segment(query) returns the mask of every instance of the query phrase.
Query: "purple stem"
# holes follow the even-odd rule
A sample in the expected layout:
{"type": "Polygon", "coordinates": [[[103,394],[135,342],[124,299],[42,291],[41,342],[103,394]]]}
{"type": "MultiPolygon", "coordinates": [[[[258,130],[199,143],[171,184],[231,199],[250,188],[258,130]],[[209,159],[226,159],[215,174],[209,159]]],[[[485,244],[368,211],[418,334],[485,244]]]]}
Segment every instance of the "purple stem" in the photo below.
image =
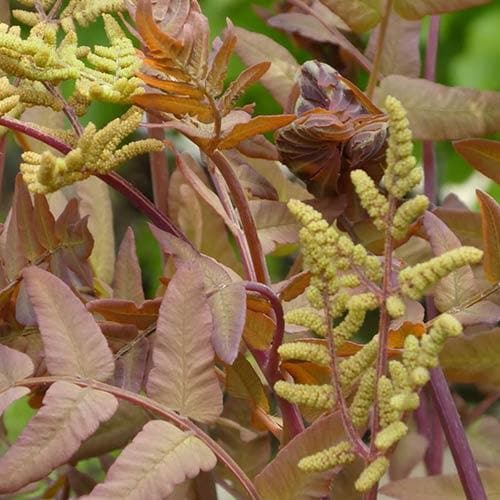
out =
{"type": "MultiPolygon", "coordinates": [[[[108,174],[97,175],[104,181],[113,188],[122,194],[141,212],[145,215],[159,228],[166,231],[187,242],[189,242],[185,236],[166,215],[161,213],[148,198],[131,184],[114,171],[108,174]]],[[[71,152],[71,147],[58,139],[43,131],[30,126],[24,122],[4,116],[0,118],[0,124],[12,130],[15,130],[41,141],[64,154],[71,152]]]]}
{"type": "MultiPolygon", "coordinates": [[[[276,326],[276,330],[273,338],[273,342],[263,371],[267,381],[272,387],[279,378],[279,361],[278,348],[282,344],[284,333],[284,315],[282,306],[279,299],[271,288],[265,284],[254,282],[245,282],[245,290],[257,292],[268,300],[275,314],[276,326]]],[[[288,432],[287,438],[291,439],[302,432],[304,429],[304,424],[298,408],[282,398],[277,397],[278,402],[284,423],[288,432]]]]}
{"type": "Polygon", "coordinates": [[[432,394],[438,414],[456,466],[463,488],[468,500],[487,500],[487,498],[476,463],[473,456],[462,425],[460,417],[457,410],[447,382],[441,368],[438,367],[431,370],[431,383],[432,394]]]}
{"type": "MultiPolygon", "coordinates": [[[[454,402],[450,389],[441,368],[436,366],[431,372],[430,391],[444,432],[453,457],[465,493],[470,500],[487,500],[478,469],[464,431],[462,423],[454,402]]],[[[439,33],[439,16],[432,16],[429,29],[425,66],[425,78],[431,81],[435,80],[435,74],[439,33]]],[[[424,185],[425,193],[433,204],[437,201],[437,184],[434,152],[432,143],[424,144],[424,185]]],[[[437,312],[429,299],[427,305],[427,319],[431,319],[437,312]]]]}

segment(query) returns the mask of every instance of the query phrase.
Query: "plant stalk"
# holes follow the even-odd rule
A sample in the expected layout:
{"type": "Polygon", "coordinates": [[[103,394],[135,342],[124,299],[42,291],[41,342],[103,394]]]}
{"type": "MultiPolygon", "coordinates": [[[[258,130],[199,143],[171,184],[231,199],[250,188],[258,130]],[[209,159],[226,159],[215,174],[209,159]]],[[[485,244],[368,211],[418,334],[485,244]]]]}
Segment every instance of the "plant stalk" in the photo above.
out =
{"type": "MultiPolygon", "coordinates": [[[[107,174],[97,175],[104,181],[127,198],[131,204],[151,220],[151,222],[161,229],[166,231],[187,242],[189,242],[185,236],[166,215],[161,213],[148,198],[127,181],[114,171],[107,174]]],[[[43,142],[64,154],[70,153],[71,149],[67,144],[39,129],[30,126],[24,122],[13,118],[2,116],[0,119],[0,124],[12,130],[20,132],[43,142]]]]}
{"type": "Polygon", "coordinates": [[[93,380],[85,380],[76,377],[62,376],[44,376],[46,377],[29,378],[19,381],[15,385],[21,387],[36,387],[50,384],[61,381],[72,383],[81,387],[87,387],[103,391],[113,395],[117,398],[141,407],[158,415],[164,419],[170,422],[183,431],[190,431],[208,447],[218,458],[234,475],[248,494],[250,499],[259,500],[259,496],[253,484],[246,474],[225,450],[209,436],[188,419],[177,414],[161,404],[143,396],[111,385],[93,380]]]}
{"type": "MultiPolygon", "coordinates": [[[[486,500],[486,496],[475,460],[472,454],[460,417],[457,410],[449,387],[441,367],[437,367],[431,370],[430,390],[441,424],[454,459],[457,470],[465,493],[469,500],[486,500]]],[[[435,80],[439,32],[439,16],[432,16],[429,28],[425,67],[425,78],[431,81],[435,80]]],[[[433,143],[424,144],[424,187],[425,193],[433,204],[437,199],[437,181],[433,143]]],[[[437,312],[434,308],[434,304],[427,300],[427,319],[431,319],[437,312]]]]}
{"type": "Polygon", "coordinates": [[[370,73],[366,91],[367,96],[371,99],[377,82],[380,69],[381,60],[383,52],[385,40],[388,24],[392,9],[393,0],[386,0],[384,13],[379,28],[376,48],[372,67],[370,73]]]}
{"type": "Polygon", "coordinates": [[[261,283],[269,284],[270,281],[265,259],[258,235],[256,226],[244,191],[230,163],[222,152],[217,150],[207,155],[215,164],[221,173],[228,187],[240,217],[242,225],[248,244],[257,280],[261,283]]]}

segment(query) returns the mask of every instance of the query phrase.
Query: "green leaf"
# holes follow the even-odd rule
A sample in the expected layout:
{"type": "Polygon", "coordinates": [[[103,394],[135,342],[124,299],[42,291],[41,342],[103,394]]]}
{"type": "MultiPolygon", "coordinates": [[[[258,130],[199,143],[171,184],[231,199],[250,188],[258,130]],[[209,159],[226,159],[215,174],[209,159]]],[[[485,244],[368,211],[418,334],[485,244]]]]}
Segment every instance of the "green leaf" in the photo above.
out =
{"type": "Polygon", "coordinates": [[[453,145],[455,149],[471,166],[497,183],[500,183],[500,141],[484,139],[464,139],[459,141],[455,141],[453,145]]]}

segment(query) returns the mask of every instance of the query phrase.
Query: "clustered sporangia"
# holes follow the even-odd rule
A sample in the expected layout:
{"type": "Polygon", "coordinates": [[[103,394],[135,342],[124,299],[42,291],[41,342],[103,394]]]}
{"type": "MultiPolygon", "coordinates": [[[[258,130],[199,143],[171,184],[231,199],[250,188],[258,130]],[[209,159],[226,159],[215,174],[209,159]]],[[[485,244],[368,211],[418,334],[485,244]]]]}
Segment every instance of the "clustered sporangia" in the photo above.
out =
{"type": "MultiPolygon", "coordinates": [[[[279,350],[282,360],[300,360],[332,367],[332,372],[337,374],[341,395],[329,384],[317,386],[280,381],[275,384],[275,393],[291,402],[331,410],[342,396],[347,401],[350,420],[362,437],[369,423],[370,417],[376,403],[378,419],[375,423],[374,452],[364,457],[366,466],[354,485],[358,491],[368,491],[379,481],[389,467],[389,451],[408,431],[405,421],[408,412],[415,410],[419,405],[418,391],[429,379],[429,369],[437,365],[439,354],[447,338],[462,333],[462,325],[450,314],[442,314],[436,318],[425,335],[420,339],[413,335],[406,336],[400,358],[388,361],[387,372],[377,379],[376,363],[378,354],[379,335],[375,335],[357,354],[342,361],[332,359],[331,350],[324,345],[301,341],[285,343],[279,350]]],[[[369,254],[362,245],[354,244],[350,237],[325,221],[319,212],[298,200],[291,200],[287,206],[301,225],[300,236],[305,268],[311,272],[311,282],[306,293],[310,307],[293,310],[286,315],[286,322],[306,327],[317,336],[324,337],[331,331],[333,338],[332,344],[336,350],[361,329],[367,312],[384,307],[391,318],[398,318],[405,314],[404,297],[417,300],[441,279],[461,266],[478,263],[482,257],[481,251],[471,247],[457,248],[423,263],[403,268],[399,273],[398,285],[385,296],[380,292],[384,262],[379,257],[369,254]]],[[[428,200],[423,194],[402,201],[422,180],[422,171],[412,153],[412,136],[404,108],[397,99],[389,96],[384,104],[388,114],[390,134],[386,156],[386,169],[381,183],[386,195],[363,170],[354,170],[350,177],[362,204],[379,230],[388,230],[394,239],[405,238],[410,225],[428,208],[428,200]],[[391,215],[389,206],[392,202],[396,209],[391,215]]],[[[356,457],[356,450],[351,440],[344,440],[332,447],[301,459],[297,466],[304,471],[321,471],[352,462],[356,457]]]]}
{"type": "MultiPolygon", "coordinates": [[[[15,9],[12,14],[19,20],[31,26],[28,37],[23,38],[19,27],[0,24],[0,70],[17,78],[11,81],[6,77],[0,78],[0,115],[18,119],[28,107],[41,106],[60,112],[66,107],[79,116],[85,114],[92,102],[100,101],[131,106],[133,96],[144,92],[142,81],[135,75],[142,63],[132,42],[112,16],[106,13],[124,10],[124,2],[71,0],[62,11],[58,22],[47,17],[54,1],[42,0],[35,12],[15,9]],[[96,46],[92,49],[79,45],[73,21],[85,25],[102,16],[106,34],[110,42],[110,46],[96,46]],[[74,89],[66,102],[56,88],[62,81],[74,81],[74,89]],[[40,8],[47,14],[42,16],[40,8]]],[[[62,157],[48,150],[41,154],[31,151],[23,152],[20,170],[30,190],[39,193],[48,193],[94,174],[105,174],[134,156],[163,149],[164,145],[161,141],[150,139],[134,141],[120,147],[122,141],[139,127],[143,112],[134,106],[120,117],[107,124],[100,130],[91,122],[82,130],[51,128],[26,122],[31,126],[63,142],[73,150],[62,157]]],[[[33,8],[37,6],[33,0],[21,0],[21,5],[33,8]]],[[[6,132],[2,126],[0,133],[6,132]]]]}

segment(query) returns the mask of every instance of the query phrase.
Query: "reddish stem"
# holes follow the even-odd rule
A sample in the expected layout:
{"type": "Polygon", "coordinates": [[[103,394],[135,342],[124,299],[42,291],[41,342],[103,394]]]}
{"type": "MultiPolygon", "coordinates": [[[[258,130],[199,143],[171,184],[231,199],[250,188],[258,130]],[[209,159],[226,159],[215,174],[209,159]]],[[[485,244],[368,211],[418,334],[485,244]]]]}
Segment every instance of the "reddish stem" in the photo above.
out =
{"type": "MultiPolygon", "coordinates": [[[[270,385],[272,387],[279,378],[279,361],[278,348],[282,344],[284,333],[284,317],[282,305],[279,299],[270,287],[261,283],[245,282],[245,286],[246,290],[257,292],[268,300],[274,312],[276,323],[276,330],[273,338],[273,342],[263,370],[266,379],[270,385]]],[[[304,429],[304,424],[298,408],[282,398],[277,398],[284,424],[288,432],[288,438],[291,439],[302,432],[304,429]]]]}
{"type": "Polygon", "coordinates": [[[221,173],[226,182],[240,217],[243,228],[248,244],[257,280],[262,283],[268,284],[270,281],[264,256],[258,235],[256,226],[244,191],[231,165],[222,152],[217,150],[207,155],[215,164],[221,173]]]}
{"type": "Polygon", "coordinates": [[[143,396],[117,387],[93,380],[85,380],[75,377],[71,377],[45,376],[47,377],[28,378],[18,382],[16,385],[20,387],[34,387],[51,384],[60,381],[70,382],[81,387],[88,387],[109,393],[120,399],[141,407],[158,415],[170,422],[182,430],[191,432],[206,445],[218,458],[234,475],[248,494],[250,499],[259,500],[259,496],[253,484],[246,474],[225,450],[209,436],[189,420],[168,409],[159,403],[143,396]]]}
{"type": "MultiPolygon", "coordinates": [[[[464,429],[449,387],[441,368],[437,367],[431,370],[431,379],[430,383],[431,391],[435,405],[441,424],[454,459],[457,470],[465,493],[470,500],[486,500],[486,496],[475,460],[466,437],[464,429]]],[[[428,36],[425,70],[425,78],[431,81],[435,79],[439,31],[439,16],[432,16],[428,36]]],[[[425,193],[431,202],[435,202],[437,197],[437,184],[435,162],[433,151],[432,143],[427,146],[429,150],[427,156],[424,156],[424,181],[425,193]]],[[[431,305],[427,312],[427,319],[431,319],[436,312],[431,305]]],[[[426,146],[424,143],[424,154],[426,146]]]]}
{"type": "MultiPolygon", "coordinates": [[[[188,242],[185,236],[166,215],[162,214],[145,195],[144,195],[131,184],[114,171],[108,174],[97,175],[103,180],[126,197],[137,209],[145,215],[158,227],[188,242]]],[[[24,122],[13,118],[2,116],[0,119],[0,124],[12,130],[18,131],[43,142],[64,154],[71,152],[71,147],[65,143],[41,130],[30,126],[24,122]]]]}

